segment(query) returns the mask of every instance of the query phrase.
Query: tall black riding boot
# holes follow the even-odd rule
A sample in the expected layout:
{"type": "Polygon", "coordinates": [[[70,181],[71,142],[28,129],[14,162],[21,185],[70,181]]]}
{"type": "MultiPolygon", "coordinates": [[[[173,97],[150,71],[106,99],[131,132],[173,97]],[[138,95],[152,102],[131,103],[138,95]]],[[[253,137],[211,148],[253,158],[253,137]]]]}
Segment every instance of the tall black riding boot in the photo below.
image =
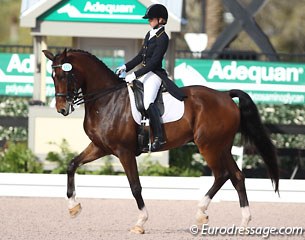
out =
{"type": "Polygon", "coordinates": [[[158,108],[157,108],[152,102],[147,110],[148,116],[150,120],[150,125],[152,129],[154,139],[151,145],[151,151],[156,151],[164,144],[165,144],[160,118],[160,116],[158,108]]]}

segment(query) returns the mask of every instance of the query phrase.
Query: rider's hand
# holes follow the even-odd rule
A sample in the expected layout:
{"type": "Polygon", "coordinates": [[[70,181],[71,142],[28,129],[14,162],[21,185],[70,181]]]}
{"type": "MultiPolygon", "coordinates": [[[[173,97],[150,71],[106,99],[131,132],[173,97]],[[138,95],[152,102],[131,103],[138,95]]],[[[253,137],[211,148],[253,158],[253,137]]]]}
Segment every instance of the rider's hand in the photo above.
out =
{"type": "Polygon", "coordinates": [[[131,82],[136,79],[136,76],[134,72],[130,74],[125,77],[125,81],[128,83],[132,83],[131,82]]]}
{"type": "Polygon", "coordinates": [[[115,70],[115,74],[119,76],[120,74],[121,76],[121,73],[126,71],[126,67],[127,66],[123,65],[119,67],[115,70]]]}

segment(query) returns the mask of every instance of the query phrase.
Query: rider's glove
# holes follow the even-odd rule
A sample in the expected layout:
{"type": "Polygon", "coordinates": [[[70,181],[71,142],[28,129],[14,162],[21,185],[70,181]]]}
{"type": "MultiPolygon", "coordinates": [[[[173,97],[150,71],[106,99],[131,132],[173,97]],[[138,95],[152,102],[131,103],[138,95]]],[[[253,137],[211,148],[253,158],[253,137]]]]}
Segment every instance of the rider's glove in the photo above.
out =
{"type": "Polygon", "coordinates": [[[123,65],[119,67],[115,70],[115,74],[119,76],[120,75],[122,75],[120,74],[126,71],[126,65],[123,65]]]}
{"type": "Polygon", "coordinates": [[[134,72],[126,76],[125,81],[128,83],[132,83],[132,81],[136,79],[136,76],[134,72]]]}

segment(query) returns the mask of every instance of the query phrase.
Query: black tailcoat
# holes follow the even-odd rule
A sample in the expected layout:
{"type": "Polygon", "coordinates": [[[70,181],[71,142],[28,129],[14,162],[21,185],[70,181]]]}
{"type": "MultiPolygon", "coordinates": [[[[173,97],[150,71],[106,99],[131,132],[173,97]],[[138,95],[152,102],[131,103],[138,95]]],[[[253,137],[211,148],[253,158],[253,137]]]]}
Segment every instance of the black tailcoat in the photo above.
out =
{"type": "Polygon", "coordinates": [[[177,87],[173,81],[169,79],[166,71],[162,68],[162,64],[163,58],[167,50],[169,42],[169,39],[164,27],[163,27],[149,40],[150,33],[148,32],[145,37],[144,42],[141,49],[137,55],[133,59],[126,63],[126,71],[129,71],[141,63],[142,67],[140,69],[134,72],[137,78],[141,77],[150,71],[154,72],[157,75],[163,80],[163,84],[170,94],[176,98],[181,101],[185,98],[185,96],[181,89],[177,87]]]}

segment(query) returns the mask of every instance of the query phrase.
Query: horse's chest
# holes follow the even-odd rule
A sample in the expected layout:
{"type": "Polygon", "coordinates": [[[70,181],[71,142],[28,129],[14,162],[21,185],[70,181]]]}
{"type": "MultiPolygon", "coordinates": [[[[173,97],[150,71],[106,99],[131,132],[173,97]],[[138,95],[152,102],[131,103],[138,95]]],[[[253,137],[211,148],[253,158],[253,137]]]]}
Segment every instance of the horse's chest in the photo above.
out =
{"type": "Polygon", "coordinates": [[[85,118],[84,123],[84,129],[87,135],[90,139],[91,141],[96,142],[100,142],[104,138],[109,135],[109,129],[111,129],[110,121],[103,117],[101,113],[98,110],[89,116],[85,118]]]}
{"type": "Polygon", "coordinates": [[[91,138],[94,138],[97,134],[99,129],[100,121],[98,115],[92,116],[91,117],[92,113],[90,116],[85,117],[84,122],[84,129],[86,133],[91,140],[94,140],[91,138]]]}

